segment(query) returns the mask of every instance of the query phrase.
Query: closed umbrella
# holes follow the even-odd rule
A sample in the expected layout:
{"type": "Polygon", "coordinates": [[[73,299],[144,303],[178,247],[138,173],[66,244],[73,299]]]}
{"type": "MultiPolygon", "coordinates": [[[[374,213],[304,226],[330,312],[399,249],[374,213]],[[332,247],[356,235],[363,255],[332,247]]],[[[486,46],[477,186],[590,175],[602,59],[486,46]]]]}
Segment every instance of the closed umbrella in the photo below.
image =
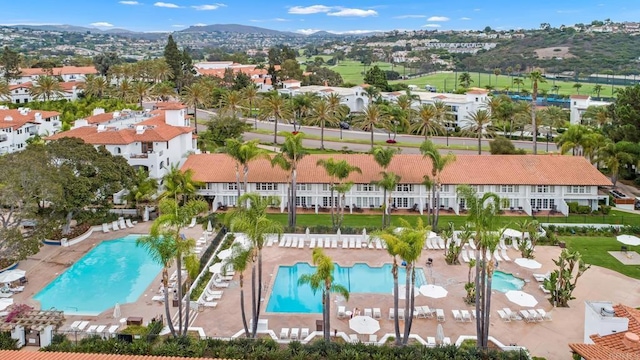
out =
{"type": "Polygon", "coordinates": [[[419,289],[419,291],[422,295],[433,298],[443,298],[447,296],[448,292],[447,290],[440,286],[430,284],[428,285],[422,285],[419,289]]]}
{"type": "Polygon", "coordinates": [[[356,316],[349,320],[349,327],[354,331],[360,334],[370,335],[375,333],[380,330],[380,326],[378,321],[369,316],[356,316]]]}
{"type": "Polygon", "coordinates": [[[618,241],[624,244],[632,246],[636,246],[640,245],[640,238],[637,237],[632,235],[620,235],[616,237],[618,241]]]}
{"type": "Polygon", "coordinates": [[[114,307],[113,316],[113,318],[117,318],[116,319],[121,317],[121,309],[119,303],[116,303],[114,307]]]}
{"type": "Polygon", "coordinates": [[[337,233],[338,238],[340,241],[341,235],[341,230],[339,229],[338,228],[337,233]]]}
{"type": "Polygon", "coordinates": [[[436,331],[436,333],[435,340],[437,345],[442,345],[445,337],[444,334],[444,332],[442,324],[438,324],[436,331]]]}
{"type": "Polygon", "coordinates": [[[526,268],[533,269],[538,269],[542,267],[542,264],[532,259],[522,258],[516,258],[514,262],[518,265],[526,268]]]}
{"type": "Polygon", "coordinates": [[[363,238],[363,241],[368,241],[367,235],[367,231],[366,228],[363,228],[362,234],[363,238]]]}
{"type": "Polygon", "coordinates": [[[207,226],[207,232],[211,233],[213,229],[212,228],[212,224],[210,220],[209,219],[207,226]]]}
{"type": "Polygon", "coordinates": [[[14,269],[12,270],[8,270],[1,273],[0,274],[0,283],[10,283],[18,280],[24,277],[25,277],[26,272],[24,270],[18,269],[14,269]]]}
{"type": "Polygon", "coordinates": [[[531,295],[525,292],[521,291],[509,290],[505,294],[508,300],[520,306],[525,307],[533,307],[537,305],[537,300],[531,295]]]}

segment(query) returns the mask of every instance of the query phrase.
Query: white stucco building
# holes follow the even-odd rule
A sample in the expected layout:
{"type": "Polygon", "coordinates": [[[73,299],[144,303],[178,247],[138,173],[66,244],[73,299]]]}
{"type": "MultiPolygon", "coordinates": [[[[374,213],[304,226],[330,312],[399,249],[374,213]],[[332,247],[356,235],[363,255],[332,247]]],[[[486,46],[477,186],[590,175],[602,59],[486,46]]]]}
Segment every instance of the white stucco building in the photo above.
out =
{"type": "MultiPolygon", "coordinates": [[[[35,98],[32,94],[33,82],[26,82],[9,86],[10,91],[11,103],[20,104],[26,104],[33,101],[44,101],[44,97],[35,98]]],[[[80,83],[74,81],[74,82],[60,82],[61,93],[52,95],[49,100],[61,100],[74,101],[78,99],[79,95],[83,92],[83,88],[80,83]]]]}
{"type": "Polygon", "coordinates": [[[582,124],[583,120],[582,118],[585,111],[591,106],[607,106],[611,104],[611,102],[601,101],[592,100],[589,95],[570,95],[570,125],[582,124]]]}
{"type": "Polygon", "coordinates": [[[93,116],[77,120],[71,130],[57,134],[47,139],[53,140],[65,137],[76,137],[96,146],[104,146],[111,154],[125,157],[130,165],[135,168],[142,167],[148,171],[150,177],[160,179],[167,173],[172,165],[182,166],[189,154],[198,153],[196,139],[192,132],[192,128],[184,105],[175,103],[160,103],[159,109],[151,111],[131,111],[125,110],[106,114],[103,109],[96,109],[93,116]]]}
{"type": "Polygon", "coordinates": [[[0,107],[0,155],[19,151],[25,148],[27,144],[27,140],[37,134],[42,136],[55,133],[61,130],[61,123],[58,112],[34,110],[28,108],[10,109],[4,107],[0,107]]]}
{"type": "MultiPolygon", "coordinates": [[[[457,196],[457,186],[465,184],[473,186],[479,194],[495,191],[503,200],[502,209],[529,215],[540,211],[568,214],[568,202],[575,202],[597,209],[599,200],[605,200],[607,195],[598,193],[598,188],[611,186],[611,182],[584,158],[554,155],[458,155],[456,161],[445,168],[441,175],[442,187],[438,208],[460,215],[466,208],[465,201],[457,196]]],[[[331,205],[330,179],[323,168],[316,165],[317,160],[331,157],[338,161],[345,159],[349,164],[361,168],[362,174],[352,174],[347,180],[354,184],[349,192],[345,194],[351,213],[360,209],[377,209],[384,203],[383,190],[371,182],[379,180],[381,169],[369,154],[338,154],[334,155],[306,155],[298,166],[297,205],[319,212],[331,205]]],[[[194,179],[206,184],[198,193],[207,198],[215,209],[218,205],[234,206],[237,201],[237,190],[234,159],[225,154],[201,154],[190,156],[182,168],[194,170],[194,179]]],[[[431,162],[421,155],[407,154],[397,154],[393,159],[388,169],[401,176],[401,180],[391,195],[393,207],[400,209],[413,209],[422,213],[430,203],[431,193],[422,185],[424,175],[431,174],[431,162]]],[[[287,203],[288,173],[270,164],[266,159],[250,162],[249,181],[249,191],[280,197],[282,212],[287,203]]]]}
{"type": "Polygon", "coordinates": [[[97,69],[93,66],[80,67],[74,66],[64,66],[50,69],[38,68],[22,68],[19,77],[10,81],[10,85],[20,84],[30,82],[37,82],[38,77],[45,75],[57,76],[61,78],[63,82],[84,82],[86,75],[93,74],[98,74],[97,69]]]}

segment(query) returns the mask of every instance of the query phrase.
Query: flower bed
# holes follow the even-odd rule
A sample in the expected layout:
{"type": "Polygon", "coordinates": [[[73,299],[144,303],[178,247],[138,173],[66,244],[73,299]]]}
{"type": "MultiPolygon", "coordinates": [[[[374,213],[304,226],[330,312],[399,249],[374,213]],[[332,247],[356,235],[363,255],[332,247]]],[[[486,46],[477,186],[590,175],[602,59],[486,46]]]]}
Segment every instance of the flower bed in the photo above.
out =
{"type": "Polygon", "coordinates": [[[70,233],[65,235],[62,234],[62,230],[58,229],[52,232],[47,238],[47,240],[55,240],[59,241],[64,238],[73,239],[82,235],[86,233],[90,229],[91,225],[87,223],[86,223],[75,226],[77,227],[72,228],[70,233]]]}

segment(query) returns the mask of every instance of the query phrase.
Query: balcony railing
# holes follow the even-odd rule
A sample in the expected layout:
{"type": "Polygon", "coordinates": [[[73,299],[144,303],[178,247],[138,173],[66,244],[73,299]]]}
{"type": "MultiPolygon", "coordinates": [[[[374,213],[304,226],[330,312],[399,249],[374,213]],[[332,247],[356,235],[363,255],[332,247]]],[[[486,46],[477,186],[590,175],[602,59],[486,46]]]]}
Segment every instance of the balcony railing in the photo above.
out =
{"type": "Polygon", "coordinates": [[[147,153],[142,153],[138,154],[130,154],[130,158],[141,159],[145,159],[149,157],[149,154],[147,153]]]}
{"type": "Polygon", "coordinates": [[[8,140],[8,136],[5,134],[0,134],[0,142],[3,142],[8,140]]]}

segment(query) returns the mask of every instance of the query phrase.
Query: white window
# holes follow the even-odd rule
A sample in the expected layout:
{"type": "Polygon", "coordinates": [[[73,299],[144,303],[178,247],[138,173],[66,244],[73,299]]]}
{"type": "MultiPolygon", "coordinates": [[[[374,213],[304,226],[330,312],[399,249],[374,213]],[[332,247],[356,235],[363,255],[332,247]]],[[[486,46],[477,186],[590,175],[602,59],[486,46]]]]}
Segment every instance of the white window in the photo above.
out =
{"type": "Polygon", "coordinates": [[[331,185],[329,184],[322,184],[322,191],[325,191],[326,192],[331,190],[331,185]]]}
{"type": "Polygon", "coordinates": [[[307,207],[312,206],[312,197],[297,196],[296,199],[296,207],[307,207]]]}
{"type": "Polygon", "coordinates": [[[393,198],[392,202],[392,206],[394,207],[401,208],[408,208],[409,206],[409,198],[404,197],[401,197],[397,198],[393,198]]]}
{"type": "Polygon", "coordinates": [[[223,190],[238,190],[237,183],[223,183],[223,190]]]}
{"type": "Polygon", "coordinates": [[[372,192],[379,191],[378,186],[373,184],[357,184],[356,187],[356,191],[363,192],[372,192]]]}
{"type": "Polygon", "coordinates": [[[401,192],[412,192],[413,190],[413,184],[398,184],[396,187],[396,191],[401,192]]]}
{"type": "Polygon", "coordinates": [[[532,194],[533,193],[553,193],[555,189],[555,187],[554,186],[542,185],[535,185],[531,187],[532,194]]]}
{"type": "Polygon", "coordinates": [[[441,185],[441,192],[445,192],[445,193],[450,191],[449,189],[449,185],[441,185]]]}
{"type": "Polygon", "coordinates": [[[578,194],[584,194],[589,193],[586,186],[582,186],[575,185],[571,186],[567,186],[567,193],[578,194]]]}
{"type": "Polygon", "coordinates": [[[484,185],[471,185],[470,187],[478,193],[480,193],[484,192],[484,185]]]}
{"type": "Polygon", "coordinates": [[[380,206],[381,202],[380,198],[376,197],[356,197],[355,202],[355,203],[358,207],[367,208],[376,208],[380,206]]]}
{"type": "MultiPolygon", "coordinates": [[[[332,205],[331,201],[331,197],[329,196],[322,198],[322,206],[325,207],[331,207],[332,205]]],[[[333,204],[336,204],[337,206],[337,197],[334,197],[333,200],[333,204]]]]}
{"type": "Polygon", "coordinates": [[[311,189],[311,184],[296,184],[296,187],[297,191],[310,191],[311,189]]]}
{"type": "Polygon", "coordinates": [[[228,206],[235,206],[237,203],[237,196],[223,196],[222,199],[222,204],[228,206]]]}
{"type": "Polygon", "coordinates": [[[511,193],[518,192],[519,190],[519,186],[517,185],[501,185],[500,188],[500,192],[505,193],[511,193]]]}
{"type": "Polygon", "coordinates": [[[276,183],[257,183],[256,185],[256,189],[258,190],[267,191],[278,190],[278,184],[276,183]]]}

